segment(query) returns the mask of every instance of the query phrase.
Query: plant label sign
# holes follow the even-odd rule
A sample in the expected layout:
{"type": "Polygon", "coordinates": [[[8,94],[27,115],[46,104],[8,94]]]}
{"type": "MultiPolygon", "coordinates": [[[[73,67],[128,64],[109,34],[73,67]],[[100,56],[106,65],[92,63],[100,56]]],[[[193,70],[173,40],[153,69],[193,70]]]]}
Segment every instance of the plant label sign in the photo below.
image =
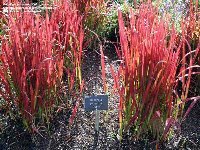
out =
{"type": "Polygon", "coordinates": [[[85,96],[84,103],[84,107],[85,111],[89,111],[102,110],[108,110],[108,95],[93,95],[91,96],[85,96]]]}

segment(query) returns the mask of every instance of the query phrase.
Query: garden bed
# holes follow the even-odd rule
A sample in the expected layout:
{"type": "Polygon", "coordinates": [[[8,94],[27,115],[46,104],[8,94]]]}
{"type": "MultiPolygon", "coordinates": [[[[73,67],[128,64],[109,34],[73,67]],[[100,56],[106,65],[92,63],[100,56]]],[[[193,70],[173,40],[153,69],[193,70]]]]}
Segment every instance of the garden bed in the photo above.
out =
{"type": "Polygon", "coordinates": [[[190,2],[187,7],[179,2],[167,4],[166,12],[160,8],[165,8],[165,4],[160,4],[159,8],[155,9],[155,3],[134,4],[120,1],[107,3],[103,0],[95,1],[85,1],[74,0],[70,1],[50,1],[57,7],[46,7],[37,5],[21,4],[14,8],[12,4],[5,7],[1,15],[0,44],[0,149],[4,150],[13,149],[31,150],[62,149],[86,149],[90,150],[119,149],[123,150],[146,149],[198,149],[200,145],[200,123],[199,118],[200,114],[199,71],[200,45],[199,41],[197,3],[190,2]],[[87,112],[84,108],[84,96],[103,94],[109,95],[108,110],[100,111],[99,133],[95,129],[95,111],[87,112]],[[181,23],[179,15],[186,15],[181,23]],[[184,121],[184,116],[191,109],[188,115],[184,121]],[[177,20],[173,19],[177,10],[177,20]]]}
{"type": "MultiPolygon", "coordinates": [[[[118,132],[118,102],[117,95],[109,96],[109,109],[107,112],[103,110],[100,114],[100,128],[98,136],[94,129],[95,119],[95,112],[85,112],[83,106],[83,102],[82,102],[73,125],[71,126],[68,125],[68,120],[70,112],[67,110],[62,110],[59,114],[55,115],[50,125],[50,132],[45,127],[41,126],[37,133],[31,135],[23,126],[22,120],[13,120],[5,117],[3,112],[1,112],[1,120],[4,126],[1,130],[0,139],[0,146],[2,150],[13,149],[33,150],[60,149],[97,149],[101,150],[106,149],[136,150],[141,149],[155,149],[155,141],[151,140],[153,139],[147,135],[142,140],[138,141],[131,138],[131,136],[125,136],[120,144],[118,132]]],[[[200,146],[200,122],[199,118],[200,114],[200,103],[198,102],[194,107],[185,121],[181,124],[181,131],[177,133],[173,139],[167,143],[163,144],[161,149],[198,149],[200,146]]],[[[84,95],[98,94],[103,93],[101,77],[100,64],[100,56],[95,51],[87,52],[87,57],[85,57],[83,65],[83,77],[85,80],[88,88],[85,92],[84,95]]],[[[107,61],[106,66],[109,67],[109,63],[115,64],[116,68],[117,66],[116,61],[112,59],[110,55],[109,61],[107,61]]],[[[112,80],[113,79],[109,78],[109,72],[108,77],[109,88],[112,88],[112,80]]],[[[106,70],[109,71],[108,68],[106,70]]]]}

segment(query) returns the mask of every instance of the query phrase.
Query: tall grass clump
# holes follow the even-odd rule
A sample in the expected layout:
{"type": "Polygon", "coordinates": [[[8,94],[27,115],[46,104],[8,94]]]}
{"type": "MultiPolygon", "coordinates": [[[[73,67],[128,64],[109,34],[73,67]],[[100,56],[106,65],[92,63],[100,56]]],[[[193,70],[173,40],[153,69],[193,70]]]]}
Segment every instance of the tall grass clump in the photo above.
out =
{"type": "Polygon", "coordinates": [[[133,12],[131,8],[128,16],[124,16],[120,10],[118,12],[118,17],[120,41],[120,48],[116,49],[118,56],[121,61],[119,68],[116,73],[111,65],[111,72],[114,79],[114,89],[119,95],[119,112],[120,134],[121,136],[129,131],[137,140],[147,134],[153,135],[154,139],[158,141],[167,140],[173,133],[173,127],[179,127],[179,123],[181,122],[183,115],[183,106],[186,101],[191,100],[197,101],[197,98],[188,99],[187,97],[190,84],[191,75],[193,75],[192,68],[199,67],[194,65],[194,61],[199,51],[199,47],[186,53],[184,46],[187,42],[185,36],[184,29],[184,23],[182,23],[182,35],[180,36],[176,31],[174,25],[169,24],[171,18],[165,18],[163,19],[158,17],[158,11],[150,4],[142,4],[137,11],[133,12]],[[180,89],[181,92],[177,92],[178,84],[181,84],[180,89]]]}
{"type": "Polygon", "coordinates": [[[7,27],[5,30],[5,35],[1,37],[2,42],[0,56],[0,82],[1,86],[0,91],[1,96],[5,102],[4,106],[9,114],[13,115],[16,114],[22,116],[24,122],[28,127],[35,124],[37,119],[43,122],[49,122],[56,106],[63,102],[67,104],[70,101],[75,101],[71,103],[76,103],[76,95],[80,90],[82,82],[80,68],[81,68],[82,46],[84,34],[81,23],[82,17],[78,14],[74,5],[67,1],[56,2],[56,7],[51,11],[50,15],[47,10],[45,15],[28,11],[18,10],[10,11],[4,17],[7,27]],[[72,94],[74,97],[72,100],[72,94]]]}

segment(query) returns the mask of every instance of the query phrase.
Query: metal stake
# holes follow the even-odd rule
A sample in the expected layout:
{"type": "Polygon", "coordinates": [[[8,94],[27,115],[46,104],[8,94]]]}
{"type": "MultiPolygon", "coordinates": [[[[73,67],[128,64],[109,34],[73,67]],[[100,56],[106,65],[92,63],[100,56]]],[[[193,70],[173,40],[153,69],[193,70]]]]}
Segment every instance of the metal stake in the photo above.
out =
{"type": "Polygon", "coordinates": [[[98,110],[96,105],[95,118],[95,128],[98,133],[99,130],[99,110],[98,110]]]}

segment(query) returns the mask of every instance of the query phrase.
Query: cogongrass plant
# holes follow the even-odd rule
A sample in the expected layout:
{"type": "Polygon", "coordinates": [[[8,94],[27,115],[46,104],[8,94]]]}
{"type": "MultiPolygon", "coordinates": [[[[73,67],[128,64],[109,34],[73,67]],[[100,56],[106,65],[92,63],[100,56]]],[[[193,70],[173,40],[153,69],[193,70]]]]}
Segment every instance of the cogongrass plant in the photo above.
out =
{"type": "Polygon", "coordinates": [[[82,46],[83,42],[84,32],[82,28],[82,18],[78,13],[75,6],[68,1],[62,1],[56,2],[56,7],[52,11],[50,16],[46,10],[46,16],[27,11],[17,11],[19,10],[9,11],[7,16],[4,16],[7,25],[6,34],[1,37],[2,43],[0,57],[0,85],[1,83],[0,94],[5,102],[5,107],[8,113],[14,114],[13,109],[14,107],[17,114],[22,116],[27,127],[34,125],[37,118],[41,121],[49,123],[52,114],[55,106],[59,106],[62,99],[67,106],[67,102],[74,101],[70,103],[76,104],[71,118],[71,122],[76,112],[82,86],[81,71],[82,46]],[[64,82],[67,87],[66,91],[63,92],[64,82]],[[68,97],[62,97],[63,93],[66,93],[67,92],[68,97]],[[62,80],[66,78],[66,82],[62,80]]]}
{"type": "MultiPolygon", "coordinates": [[[[183,116],[183,111],[184,103],[189,100],[194,100],[193,106],[199,97],[191,98],[187,98],[192,73],[192,68],[199,67],[194,61],[199,53],[199,44],[196,50],[190,50],[187,54],[184,46],[188,43],[186,39],[184,21],[182,24],[182,33],[181,38],[176,31],[174,26],[168,23],[172,20],[169,18],[162,19],[158,17],[158,11],[150,4],[142,4],[138,11],[134,12],[130,8],[130,13],[126,16],[126,22],[120,9],[118,12],[119,32],[120,38],[120,48],[117,48],[116,51],[121,62],[117,72],[115,72],[113,67],[111,64],[111,72],[114,79],[114,84],[113,88],[119,95],[119,115],[120,135],[130,132],[137,139],[142,138],[143,135],[149,133],[159,142],[168,139],[173,133],[173,127],[178,127],[179,126],[183,116]],[[177,89],[179,83],[181,88],[177,89]],[[180,90],[180,95],[176,90],[180,90]]],[[[105,71],[102,64],[103,78],[104,78],[105,71]]],[[[186,114],[190,111],[191,107],[186,112],[186,114]]]]}
{"type": "MultiPolygon", "coordinates": [[[[198,2],[198,0],[189,0],[187,3],[187,8],[186,13],[187,11],[187,16],[184,17],[184,21],[186,22],[184,25],[185,31],[184,29],[185,37],[183,37],[187,40],[187,44],[184,45],[186,52],[184,53],[189,53],[191,49],[193,50],[200,47],[200,31],[199,10],[200,6],[198,2]]],[[[191,96],[198,96],[199,94],[200,89],[198,85],[199,81],[199,73],[196,73],[196,74],[192,76],[191,81],[191,86],[190,86],[188,94],[191,96]]],[[[200,52],[197,56],[195,61],[193,62],[197,65],[200,65],[200,52]]],[[[198,72],[199,68],[194,68],[193,70],[194,72],[198,72]]],[[[189,59],[186,59],[185,63],[189,63],[189,59]]]]}

